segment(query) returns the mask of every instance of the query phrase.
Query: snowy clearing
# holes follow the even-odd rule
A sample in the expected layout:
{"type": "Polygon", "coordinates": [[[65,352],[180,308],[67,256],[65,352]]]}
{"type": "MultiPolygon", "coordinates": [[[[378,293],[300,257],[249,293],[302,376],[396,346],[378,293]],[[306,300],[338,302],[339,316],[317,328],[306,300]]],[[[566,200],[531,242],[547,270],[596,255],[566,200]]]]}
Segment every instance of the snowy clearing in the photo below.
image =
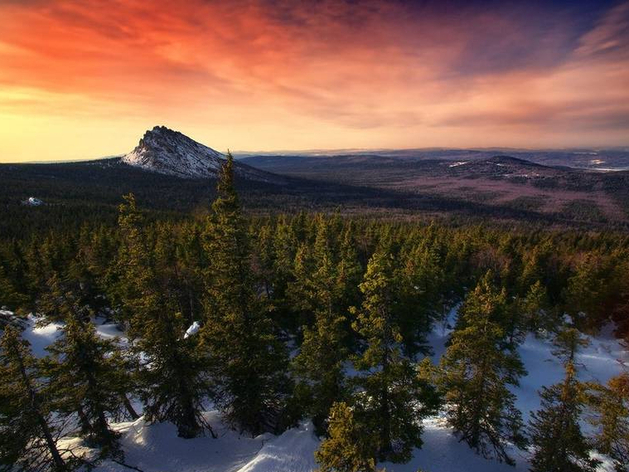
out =
{"type": "MultiPolygon", "coordinates": [[[[222,424],[217,411],[206,412],[206,418],[219,437],[215,440],[210,436],[186,440],[177,437],[176,428],[170,424],[146,424],[142,419],[112,425],[122,434],[121,443],[125,452],[125,462],[146,472],[309,472],[317,468],[313,455],[319,444],[311,424],[307,422],[276,437],[268,434],[253,438],[238,435],[222,424]]],[[[407,464],[380,464],[391,472],[414,472],[419,468],[428,472],[518,472],[528,470],[527,453],[515,449],[511,451],[517,463],[515,468],[491,460],[487,460],[476,454],[454,436],[441,417],[434,417],[425,421],[424,445],[407,464]]],[[[538,390],[544,385],[548,386],[563,379],[563,366],[552,354],[553,347],[550,341],[529,335],[519,350],[528,372],[514,391],[518,396],[517,405],[526,421],[539,406],[538,390]]],[[[578,355],[579,377],[583,380],[594,380],[604,383],[611,377],[629,369],[629,352],[606,330],[596,337],[588,337],[590,344],[578,355]]],[[[30,315],[23,335],[32,344],[34,353],[38,356],[46,355],[45,347],[55,340],[61,325],[56,323],[36,328],[36,318],[30,315]]],[[[451,331],[448,327],[437,326],[429,339],[434,351],[433,360],[437,361],[445,350],[445,344],[451,331]]],[[[99,335],[109,339],[123,335],[114,324],[96,324],[99,335]]],[[[96,468],[96,472],[121,472],[131,470],[111,461],[105,461],[96,468]]],[[[62,443],[76,446],[80,444],[79,440],[68,438],[62,443]]],[[[600,467],[600,471],[612,471],[611,466],[606,462],[600,467]]],[[[453,309],[448,325],[452,325],[455,314],[453,309]]]]}

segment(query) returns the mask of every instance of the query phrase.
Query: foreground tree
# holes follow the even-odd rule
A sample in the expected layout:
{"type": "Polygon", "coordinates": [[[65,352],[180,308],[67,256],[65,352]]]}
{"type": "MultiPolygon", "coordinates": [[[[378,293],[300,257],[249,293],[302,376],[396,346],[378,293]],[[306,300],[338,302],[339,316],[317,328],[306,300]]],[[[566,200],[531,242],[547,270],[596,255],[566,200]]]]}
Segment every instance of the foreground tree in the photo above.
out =
{"type": "Polygon", "coordinates": [[[592,447],[581,431],[580,421],[585,399],[585,387],[576,377],[576,371],[574,360],[578,347],[583,344],[578,332],[572,328],[560,333],[556,341],[558,348],[557,353],[565,358],[565,377],[562,382],[551,387],[543,387],[541,394],[541,409],[531,414],[530,435],[534,453],[531,462],[531,472],[593,472],[599,462],[589,457],[592,447]]]}
{"type": "Polygon", "coordinates": [[[120,292],[129,323],[129,334],[135,341],[133,346],[137,354],[145,359],[138,375],[142,398],[145,404],[145,417],[150,421],[170,421],[177,426],[179,437],[192,438],[201,435],[206,424],[201,413],[203,402],[210,392],[210,384],[206,372],[206,361],[198,346],[197,336],[185,337],[187,325],[175,302],[164,288],[168,283],[160,279],[140,225],[141,217],[137,209],[133,195],[129,195],[125,197],[126,203],[120,207],[119,224],[123,240],[118,262],[120,269],[120,292]]]}
{"type": "Polygon", "coordinates": [[[320,472],[375,472],[376,468],[375,458],[371,454],[372,450],[364,443],[370,432],[355,421],[352,409],[345,403],[334,403],[331,409],[328,421],[329,425],[327,437],[321,443],[320,447],[315,453],[315,459],[320,466],[320,472]]]}
{"type": "Polygon", "coordinates": [[[50,380],[50,388],[56,409],[66,414],[77,414],[80,421],[82,435],[87,439],[89,444],[101,447],[103,455],[120,455],[121,451],[117,441],[117,435],[109,428],[107,416],[119,412],[124,406],[123,401],[129,382],[122,357],[117,353],[114,343],[100,338],[89,318],[89,311],[84,311],[69,294],[64,294],[62,308],[65,322],[61,336],[47,349],[53,356],[47,360],[45,371],[50,380]]]}
{"type": "Polygon", "coordinates": [[[209,367],[216,382],[215,399],[229,421],[241,430],[256,435],[266,431],[276,431],[281,427],[285,396],[289,387],[286,375],[287,357],[284,348],[275,335],[274,327],[258,296],[251,269],[250,244],[242,216],[238,197],[234,184],[234,164],[232,155],[228,155],[227,161],[221,169],[217,189],[218,195],[212,206],[212,214],[207,224],[204,247],[209,265],[206,275],[206,304],[202,336],[204,347],[211,359],[209,367]]]}
{"type": "Polygon", "coordinates": [[[515,463],[506,450],[509,441],[519,447],[525,446],[525,438],[522,432],[521,414],[515,406],[515,397],[508,387],[518,385],[519,378],[526,373],[518,355],[506,338],[505,331],[498,322],[504,307],[504,294],[497,291],[491,284],[490,276],[486,276],[468,296],[459,314],[461,320],[451,338],[451,343],[441,361],[440,385],[445,395],[448,422],[469,446],[486,457],[494,457],[509,464],[515,463]]]}
{"type": "Polygon", "coordinates": [[[345,398],[346,388],[343,362],[347,360],[349,354],[346,344],[346,317],[342,315],[339,301],[342,297],[344,287],[337,285],[336,272],[333,267],[332,257],[328,246],[321,244],[319,250],[318,267],[313,277],[313,304],[315,308],[315,322],[313,327],[304,327],[304,339],[299,353],[294,361],[295,371],[299,379],[297,392],[305,406],[306,413],[312,418],[318,434],[325,432],[327,417],[334,402],[345,398]]]}
{"type": "Polygon", "coordinates": [[[402,339],[397,322],[392,316],[391,307],[395,302],[392,296],[394,283],[392,257],[384,250],[380,250],[372,256],[360,288],[364,298],[361,308],[352,310],[357,316],[354,326],[357,332],[366,340],[367,346],[363,354],[355,360],[355,367],[362,373],[356,380],[361,390],[356,396],[356,414],[371,436],[371,446],[375,449],[374,457],[381,461],[407,462],[411,457],[411,450],[422,445],[422,419],[435,411],[438,403],[434,388],[419,376],[414,363],[402,355],[401,347],[402,339]]]}
{"type": "Polygon", "coordinates": [[[589,385],[592,391],[590,402],[596,414],[591,422],[598,429],[595,439],[596,449],[612,458],[617,472],[629,472],[629,374],[625,372],[609,380],[606,386],[598,384],[589,385]]]}
{"type": "Polygon", "coordinates": [[[37,361],[32,355],[29,343],[21,338],[17,329],[11,326],[7,326],[0,342],[0,414],[0,470],[9,471],[19,470],[24,471],[66,471],[71,468],[62,457],[56,443],[56,431],[51,421],[51,414],[48,403],[42,391],[43,387],[37,361]]]}

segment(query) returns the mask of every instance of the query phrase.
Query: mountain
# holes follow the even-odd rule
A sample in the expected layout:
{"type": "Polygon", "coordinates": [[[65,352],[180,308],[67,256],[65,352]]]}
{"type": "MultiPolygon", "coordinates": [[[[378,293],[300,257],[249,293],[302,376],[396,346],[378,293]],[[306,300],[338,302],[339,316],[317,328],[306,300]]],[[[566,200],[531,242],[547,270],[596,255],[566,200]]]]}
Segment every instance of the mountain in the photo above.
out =
{"type": "Polygon", "coordinates": [[[155,126],[152,130],[148,130],[140,140],[138,146],[132,151],[121,158],[122,163],[158,173],[186,178],[201,178],[215,176],[224,158],[223,154],[199,143],[181,133],[162,126],[155,126]]]}
{"type": "MultiPolygon", "coordinates": [[[[143,170],[186,179],[196,179],[215,178],[222,164],[225,160],[225,155],[188,137],[180,132],[172,130],[164,126],[156,126],[151,130],[147,130],[134,150],[120,158],[120,162],[143,170]]],[[[277,183],[283,183],[283,178],[261,170],[255,169],[243,163],[235,162],[235,171],[237,175],[246,179],[277,183]]]]}

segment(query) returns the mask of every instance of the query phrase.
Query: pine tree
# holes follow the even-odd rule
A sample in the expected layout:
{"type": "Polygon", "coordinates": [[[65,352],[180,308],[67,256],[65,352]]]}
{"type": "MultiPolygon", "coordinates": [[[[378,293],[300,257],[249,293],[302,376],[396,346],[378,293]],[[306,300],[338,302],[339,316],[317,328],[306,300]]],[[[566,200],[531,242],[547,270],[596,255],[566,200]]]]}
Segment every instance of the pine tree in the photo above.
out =
{"type": "Polygon", "coordinates": [[[406,354],[411,357],[429,353],[429,348],[426,343],[426,336],[430,331],[433,322],[438,315],[440,297],[444,276],[439,255],[434,247],[428,246],[428,241],[423,241],[398,257],[403,261],[397,272],[397,291],[399,295],[399,299],[396,309],[399,313],[401,333],[404,339],[404,349],[406,354]]]}
{"type": "Polygon", "coordinates": [[[56,443],[56,430],[51,421],[50,405],[46,398],[37,360],[33,357],[28,341],[21,339],[18,330],[11,326],[7,326],[0,342],[0,413],[0,470],[7,471],[53,471],[58,472],[70,470],[70,466],[62,457],[56,443]]]}
{"type": "Polygon", "coordinates": [[[289,302],[292,319],[290,325],[292,329],[305,326],[311,326],[314,321],[314,313],[316,305],[313,274],[316,270],[315,262],[308,244],[302,242],[297,249],[293,265],[293,280],[288,284],[286,292],[287,300],[289,302]]]}
{"type": "Polygon", "coordinates": [[[629,472],[629,374],[625,372],[609,380],[606,386],[598,384],[589,385],[593,392],[589,401],[596,413],[591,422],[597,429],[597,433],[594,439],[596,448],[600,452],[609,456],[614,461],[615,471],[620,472],[629,472]]]}
{"type": "Polygon", "coordinates": [[[287,290],[293,278],[292,270],[295,257],[295,253],[297,245],[297,241],[291,227],[284,216],[277,223],[275,230],[273,242],[274,261],[273,262],[273,286],[272,299],[275,309],[278,313],[276,317],[280,320],[282,328],[294,331],[296,327],[289,307],[290,303],[287,297],[287,290]]]}
{"type": "Polygon", "coordinates": [[[332,404],[345,396],[344,362],[348,356],[345,327],[346,318],[343,314],[339,302],[342,295],[339,291],[334,268],[325,230],[320,230],[317,237],[316,262],[318,267],[312,278],[312,298],[311,302],[314,306],[315,318],[314,327],[304,327],[304,338],[299,355],[294,360],[295,369],[300,379],[298,391],[306,394],[307,412],[311,415],[318,434],[325,432],[325,423],[332,404]]]}
{"type": "Polygon", "coordinates": [[[536,335],[542,330],[549,331],[558,325],[558,321],[548,309],[549,305],[547,291],[539,280],[529,287],[527,294],[520,304],[520,310],[523,316],[525,327],[536,335]]]}
{"type": "Polygon", "coordinates": [[[357,305],[360,301],[360,291],[358,287],[361,281],[362,275],[362,268],[358,257],[357,244],[354,234],[354,226],[350,220],[343,234],[340,249],[340,255],[337,270],[337,282],[340,292],[340,306],[344,308],[357,305]]]}
{"type": "Polygon", "coordinates": [[[380,461],[407,462],[411,457],[412,448],[421,447],[422,419],[435,411],[437,404],[434,389],[421,378],[410,360],[402,355],[401,348],[402,339],[396,319],[392,316],[391,307],[396,301],[392,298],[394,281],[392,258],[386,250],[379,250],[372,256],[360,288],[364,298],[361,308],[351,310],[357,317],[353,327],[365,340],[367,345],[363,354],[356,359],[355,366],[362,374],[358,377],[357,382],[362,391],[356,395],[357,416],[371,433],[374,456],[380,461]]]}
{"type": "Polygon", "coordinates": [[[315,458],[320,467],[319,472],[376,472],[375,458],[371,454],[370,448],[364,443],[370,432],[366,428],[355,421],[352,409],[345,402],[334,403],[330,411],[328,422],[329,426],[327,436],[321,443],[320,447],[315,453],[315,458]]]}
{"type": "Polygon", "coordinates": [[[568,360],[565,366],[566,374],[563,382],[548,388],[544,387],[540,393],[541,401],[541,410],[531,413],[530,430],[530,437],[534,452],[531,461],[531,472],[591,472],[595,470],[598,462],[590,457],[591,446],[583,435],[579,423],[584,401],[584,386],[576,379],[576,371],[573,361],[568,360]]]}
{"type": "Polygon", "coordinates": [[[0,300],[2,300],[2,304],[7,306],[10,308],[15,309],[26,303],[27,299],[24,295],[18,292],[12,281],[6,274],[6,272],[0,261],[0,300]]]}
{"type": "Polygon", "coordinates": [[[552,354],[561,359],[564,364],[570,363],[575,364],[576,355],[581,348],[588,346],[589,342],[586,338],[582,337],[578,329],[568,326],[561,329],[556,335],[553,341],[554,348],[552,354]]]}
{"type": "Polygon", "coordinates": [[[124,408],[123,398],[126,394],[125,390],[130,384],[125,371],[125,364],[112,341],[105,340],[100,338],[89,318],[89,312],[79,305],[70,293],[63,295],[62,311],[65,323],[60,337],[46,349],[53,355],[47,360],[45,371],[50,380],[50,388],[55,406],[57,410],[68,415],[75,414],[79,417],[83,436],[88,440],[89,444],[101,447],[104,455],[110,454],[117,455],[121,454],[117,441],[117,434],[110,429],[107,418],[108,414],[115,414],[124,408]]]}
{"type": "Polygon", "coordinates": [[[275,335],[273,326],[258,296],[251,269],[250,245],[234,183],[234,159],[229,155],[227,161],[222,167],[217,187],[217,197],[212,206],[212,214],[207,225],[204,248],[209,262],[206,279],[207,286],[205,314],[202,335],[204,346],[212,360],[210,367],[217,384],[215,399],[217,404],[223,411],[227,420],[243,431],[256,435],[268,430],[275,431],[279,427],[286,394],[289,387],[286,375],[287,356],[284,348],[275,335]]]}
{"type": "Polygon", "coordinates": [[[504,294],[497,291],[490,283],[490,277],[485,277],[469,295],[459,313],[459,321],[450,341],[450,345],[441,360],[440,386],[445,393],[448,422],[469,446],[486,457],[495,456],[498,460],[514,464],[506,449],[508,441],[522,448],[525,444],[521,415],[514,405],[515,397],[507,386],[517,386],[519,377],[526,373],[517,352],[507,341],[504,329],[499,323],[504,307],[504,294]]]}
{"type": "Polygon", "coordinates": [[[197,336],[184,337],[187,325],[181,313],[177,311],[177,305],[165,289],[167,282],[160,280],[140,226],[141,219],[132,194],[125,197],[126,203],[120,207],[119,225],[123,238],[123,242],[117,264],[121,271],[118,290],[129,318],[129,334],[134,340],[134,350],[146,359],[137,377],[142,388],[141,395],[145,403],[145,416],[148,421],[170,421],[177,426],[179,437],[192,438],[201,434],[206,424],[201,413],[203,402],[210,392],[210,384],[206,372],[206,359],[198,347],[199,341],[197,336]]]}

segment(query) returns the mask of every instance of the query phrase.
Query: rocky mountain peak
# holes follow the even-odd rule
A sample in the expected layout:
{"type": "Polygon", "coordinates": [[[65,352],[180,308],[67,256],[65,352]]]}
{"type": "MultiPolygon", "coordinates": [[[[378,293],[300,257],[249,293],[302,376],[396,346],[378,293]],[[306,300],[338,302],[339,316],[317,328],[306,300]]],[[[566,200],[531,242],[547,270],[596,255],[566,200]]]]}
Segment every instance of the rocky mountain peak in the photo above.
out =
{"type": "Polygon", "coordinates": [[[147,131],[140,140],[138,145],[134,150],[122,157],[122,162],[132,166],[139,167],[151,171],[184,178],[201,178],[215,176],[224,159],[224,155],[217,151],[193,140],[180,132],[172,130],[164,126],[156,126],[152,129],[147,131]]]}

